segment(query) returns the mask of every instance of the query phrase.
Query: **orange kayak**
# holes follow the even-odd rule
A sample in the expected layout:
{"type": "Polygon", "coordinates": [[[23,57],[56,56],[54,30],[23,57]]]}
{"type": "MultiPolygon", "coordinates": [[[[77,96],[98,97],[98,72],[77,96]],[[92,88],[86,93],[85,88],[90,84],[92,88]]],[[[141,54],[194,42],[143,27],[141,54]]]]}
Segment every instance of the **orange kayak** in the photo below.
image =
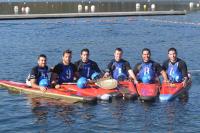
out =
{"type": "Polygon", "coordinates": [[[97,100],[97,98],[93,96],[84,94],[81,94],[77,92],[68,90],[58,89],[52,88],[48,88],[47,91],[43,92],[41,90],[34,88],[29,87],[24,83],[16,82],[12,81],[0,80],[0,86],[8,89],[15,90],[29,94],[38,95],[42,97],[45,97],[57,99],[63,99],[65,100],[73,103],[78,102],[84,102],[89,103],[96,102],[97,100]]]}
{"type": "Polygon", "coordinates": [[[138,94],[140,99],[146,101],[150,101],[155,100],[155,99],[157,96],[160,88],[160,84],[158,83],[152,84],[138,83],[136,86],[138,94]]]}
{"type": "Polygon", "coordinates": [[[121,81],[118,83],[118,87],[114,89],[105,89],[101,88],[94,84],[88,84],[86,88],[82,89],[78,88],[76,84],[74,83],[70,83],[61,85],[61,88],[57,89],[53,88],[48,88],[47,91],[43,92],[41,90],[34,88],[29,87],[24,83],[9,81],[4,80],[0,80],[0,86],[2,86],[9,89],[12,89],[24,92],[25,93],[40,95],[40,96],[53,98],[60,99],[65,99],[70,100],[76,102],[90,102],[94,101],[98,99],[103,100],[109,100],[113,97],[123,97],[127,99],[131,99],[137,97],[137,93],[135,88],[132,82],[128,81],[121,81]]]}
{"type": "Polygon", "coordinates": [[[189,79],[187,84],[185,88],[182,83],[162,83],[162,87],[161,88],[159,97],[160,101],[169,101],[174,99],[185,92],[187,92],[188,91],[190,87],[192,82],[191,79],[189,79]]]}
{"type": "Polygon", "coordinates": [[[137,98],[138,95],[137,94],[136,88],[134,84],[132,83],[134,82],[128,81],[119,81],[118,84],[118,89],[121,94],[122,94],[125,99],[133,99],[137,98]]]}
{"type": "Polygon", "coordinates": [[[115,97],[124,97],[126,99],[131,99],[137,97],[137,93],[134,84],[130,81],[121,81],[119,82],[118,83],[118,87],[114,89],[107,89],[101,88],[94,84],[88,84],[86,88],[82,89],[78,88],[76,84],[70,84],[72,83],[60,85],[63,90],[67,90],[74,91],[81,94],[86,95],[88,95],[96,97],[101,100],[109,100],[104,96],[109,94],[110,98],[115,97]]]}

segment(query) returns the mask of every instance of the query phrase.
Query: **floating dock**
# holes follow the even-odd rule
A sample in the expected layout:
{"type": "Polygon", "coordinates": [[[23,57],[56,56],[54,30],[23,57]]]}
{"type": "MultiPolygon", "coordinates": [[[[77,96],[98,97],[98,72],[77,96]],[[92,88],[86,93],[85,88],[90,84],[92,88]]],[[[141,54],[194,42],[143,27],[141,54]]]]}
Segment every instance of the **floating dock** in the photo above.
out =
{"type": "Polygon", "coordinates": [[[18,14],[4,15],[0,15],[0,20],[10,20],[27,19],[50,19],[67,18],[78,18],[95,17],[120,17],[125,16],[123,17],[134,16],[148,16],[165,15],[186,15],[187,12],[185,11],[140,11],[136,12],[104,12],[86,13],[68,13],[50,14],[18,14]]]}

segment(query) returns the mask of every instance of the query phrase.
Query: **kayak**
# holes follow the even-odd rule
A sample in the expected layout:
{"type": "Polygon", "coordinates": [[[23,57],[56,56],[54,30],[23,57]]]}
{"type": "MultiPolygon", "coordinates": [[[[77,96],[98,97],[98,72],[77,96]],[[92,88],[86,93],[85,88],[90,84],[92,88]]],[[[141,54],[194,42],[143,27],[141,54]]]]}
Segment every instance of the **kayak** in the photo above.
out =
{"type": "Polygon", "coordinates": [[[139,83],[137,84],[136,85],[137,91],[140,99],[146,101],[151,101],[155,100],[155,99],[157,96],[160,88],[160,84],[159,83],[151,84],[139,83]]]}
{"type": "Polygon", "coordinates": [[[12,81],[0,80],[0,86],[2,86],[9,89],[13,89],[17,90],[22,91],[25,93],[27,93],[41,95],[44,97],[56,98],[61,99],[69,99],[70,101],[79,102],[79,101],[84,102],[91,102],[96,99],[105,100],[109,100],[113,97],[123,97],[126,99],[131,99],[136,97],[137,95],[136,89],[131,81],[121,81],[118,83],[118,87],[113,89],[107,89],[101,88],[94,84],[89,84],[83,89],[77,88],[79,87],[75,84],[77,83],[70,83],[62,84],[60,88],[58,89],[52,88],[48,88],[47,91],[43,92],[38,89],[33,88],[29,87],[24,83],[14,82],[12,81]]]}
{"type": "Polygon", "coordinates": [[[160,101],[170,101],[174,99],[184,93],[188,91],[191,85],[191,82],[192,84],[191,78],[190,78],[187,83],[186,87],[184,87],[182,83],[162,83],[162,87],[161,88],[159,97],[160,101]]]}
{"type": "Polygon", "coordinates": [[[82,89],[78,88],[76,84],[67,83],[62,85],[61,86],[62,89],[67,90],[74,91],[84,95],[87,95],[96,97],[101,100],[108,100],[112,98],[113,97],[124,97],[126,99],[132,99],[136,97],[137,97],[137,93],[133,83],[130,81],[120,81],[119,83],[118,81],[118,86],[116,88],[112,89],[106,89],[96,86],[98,85],[92,84],[88,84],[86,88],[82,89]]]}
{"type": "Polygon", "coordinates": [[[15,90],[26,93],[27,94],[31,94],[38,95],[44,97],[52,98],[57,99],[62,99],[70,102],[71,103],[81,102],[86,103],[93,103],[97,101],[97,98],[93,96],[80,93],[74,91],[66,90],[61,89],[49,88],[44,92],[38,89],[29,87],[24,83],[16,82],[12,81],[0,80],[0,86],[11,90],[15,90]]]}
{"type": "Polygon", "coordinates": [[[122,94],[124,99],[131,99],[129,100],[137,98],[138,95],[137,94],[136,88],[135,87],[133,83],[134,82],[128,81],[119,81],[118,84],[118,89],[121,94],[122,94]]]}
{"type": "Polygon", "coordinates": [[[96,97],[100,100],[109,100],[113,97],[117,97],[120,96],[118,97],[122,96],[117,89],[105,89],[101,88],[94,84],[87,84],[86,88],[80,89],[82,88],[77,88],[79,87],[75,84],[67,83],[62,85],[61,86],[61,90],[66,91],[72,91],[78,93],[82,95],[86,95],[96,97]]]}

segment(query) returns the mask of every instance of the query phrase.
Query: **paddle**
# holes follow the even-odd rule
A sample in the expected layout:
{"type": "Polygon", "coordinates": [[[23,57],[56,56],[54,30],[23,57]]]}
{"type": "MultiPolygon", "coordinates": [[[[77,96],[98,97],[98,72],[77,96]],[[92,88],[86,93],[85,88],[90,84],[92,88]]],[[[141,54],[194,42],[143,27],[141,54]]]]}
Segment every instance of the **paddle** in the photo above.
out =
{"type": "Polygon", "coordinates": [[[102,78],[98,80],[95,82],[96,85],[104,89],[113,89],[117,87],[118,85],[118,84],[117,80],[109,78],[102,78]]]}

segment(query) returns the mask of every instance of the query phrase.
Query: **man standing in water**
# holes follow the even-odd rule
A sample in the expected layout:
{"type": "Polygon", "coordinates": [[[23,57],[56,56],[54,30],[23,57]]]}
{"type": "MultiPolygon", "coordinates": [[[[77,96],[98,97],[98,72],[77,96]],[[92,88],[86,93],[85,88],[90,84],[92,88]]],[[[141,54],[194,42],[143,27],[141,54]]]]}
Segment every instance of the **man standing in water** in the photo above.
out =
{"type": "Polygon", "coordinates": [[[89,59],[89,51],[86,47],[86,49],[82,49],[81,52],[80,57],[82,58],[79,61],[75,62],[75,66],[77,67],[78,75],[78,77],[84,77],[88,79],[91,79],[92,74],[94,73],[98,73],[100,74],[101,72],[96,62],[93,61],[89,59]]]}
{"type": "Polygon", "coordinates": [[[48,74],[49,70],[48,69],[47,63],[47,59],[46,55],[42,54],[38,56],[38,65],[32,68],[32,70],[27,79],[26,83],[33,88],[37,88],[41,90],[41,91],[45,91],[49,85],[48,74]]]}
{"type": "Polygon", "coordinates": [[[134,72],[137,76],[138,81],[144,83],[154,83],[159,79],[157,79],[160,74],[161,74],[164,80],[162,81],[167,82],[168,82],[168,79],[166,73],[162,68],[161,65],[152,60],[151,60],[150,56],[151,58],[151,53],[150,49],[146,48],[145,47],[142,51],[142,62],[139,63],[135,65],[134,70],[134,72]]]}
{"type": "Polygon", "coordinates": [[[65,50],[63,53],[62,60],[63,61],[59,63],[54,67],[51,77],[51,82],[52,86],[56,88],[60,88],[60,84],[64,83],[73,82],[75,78],[75,77],[77,74],[77,70],[74,64],[71,63],[72,53],[72,51],[70,50],[65,50]]]}
{"type": "Polygon", "coordinates": [[[182,59],[178,58],[177,57],[177,50],[175,48],[172,48],[168,49],[168,58],[163,64],[163,69],[166,70],[167,74],[168,77],[170,82],[173,83],[178,83],[182,82],[184,87],[187,85],[188,77],[187,65],[186,64],[182,59]]]}
{"type": "Polygon", "coordinates": [[[113,78],[117,80],[125,80],[129,78],[133,79],[135,82],[136,84],[137,82],[137,81],[136,77],[131,68],[129,62],[123,59],[122,60],[123,50],[120,48],[116,48],[114,54],[114,59],[111,60],[107,67],[106,72],[104,75],[104,77],[107,77],[111,75],[112,77],[113,78]]]}

